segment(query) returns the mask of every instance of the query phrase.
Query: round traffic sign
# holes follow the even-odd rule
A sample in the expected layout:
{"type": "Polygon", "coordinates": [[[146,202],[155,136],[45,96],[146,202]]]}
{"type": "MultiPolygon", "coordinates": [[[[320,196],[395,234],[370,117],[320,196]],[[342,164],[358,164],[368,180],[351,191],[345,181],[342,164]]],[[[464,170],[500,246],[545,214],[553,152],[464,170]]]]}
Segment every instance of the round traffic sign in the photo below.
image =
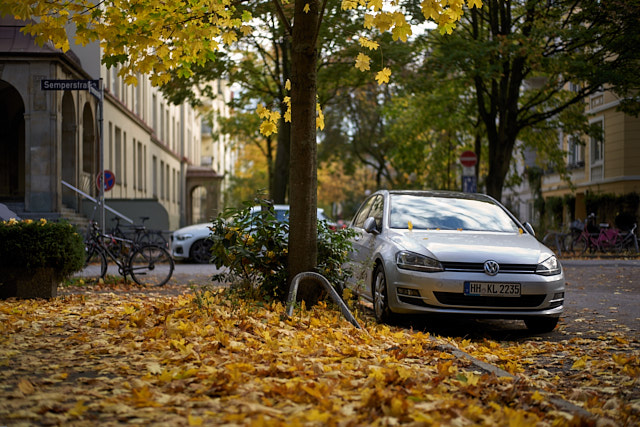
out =
{"type": "Polygon", "coordinates": [[[473,151],[467,150],[462,153],[460,157],[460,161],[463,166],[468,167],[472,167],[476,165],[477,163],[477,157],[475,153],[473,151]]]}
{"type": "MultiPolygon", "coordinates": [[[[116,180],[115,175],[112,171],[108,170],[104,170],[104,191],[108,191],[112,189],[114,187],[116,180]]],[[[102,174],[98,173],[96,180],[96,185],[99,190],[101,187],[102,178],[102,174]]]]}

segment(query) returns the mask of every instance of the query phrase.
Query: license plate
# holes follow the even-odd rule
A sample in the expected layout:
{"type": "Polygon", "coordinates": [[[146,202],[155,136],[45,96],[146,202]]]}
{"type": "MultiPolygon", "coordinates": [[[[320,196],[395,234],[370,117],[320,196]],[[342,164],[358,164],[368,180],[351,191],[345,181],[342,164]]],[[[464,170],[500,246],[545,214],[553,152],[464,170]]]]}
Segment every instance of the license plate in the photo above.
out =
{"type": "Polygon", "coordinates": [[[521,285],[518,283],[500,283],[478,282],[464,282],[464,295],[471,296],[488,296],[511,297],[517,297],[521,295],[521,285]]]}

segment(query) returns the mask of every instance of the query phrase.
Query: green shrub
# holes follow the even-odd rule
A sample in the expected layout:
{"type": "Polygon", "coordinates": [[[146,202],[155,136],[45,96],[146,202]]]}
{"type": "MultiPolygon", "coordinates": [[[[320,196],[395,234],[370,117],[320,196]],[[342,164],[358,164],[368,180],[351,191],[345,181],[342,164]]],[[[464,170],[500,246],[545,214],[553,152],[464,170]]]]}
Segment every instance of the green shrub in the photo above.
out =
{"type": "Polygon", "coordinates": [[[84,265],[84,245],[83,240],[72,225],[62,222],[47,222],[44,218],[38,221],[28,220],[17,221],[13,219],[0,222],[0,271],[30,271],[41,267],[53,269],[55,273],[61,280],[75,272],[81,270],[84,265]]]}
{"type": "MultiPolygon", "coordinates": [[[[284,300],[287,295],[287,268],[289,227],[288,223],[278,221],[269,207],[269,201],[257,200],[253,203],[263,207],[260,211],[251,213],[251,205],[247,204],[244,208],[228,210],[213,220],[210,238],[212,242],[212,262],[217,268],[226,267],[227,271],[215,275],[213,279],[230,282],[232,286],[251,292],[254,298],[284,300]]],[[[349,239],[354,233],[349,229],[331,230],[327,222],[318,220],[318,259],[316,271],[328,279],[327,280],[340,290],[351,273],[343,268],[351,246],[349,239]]]]}

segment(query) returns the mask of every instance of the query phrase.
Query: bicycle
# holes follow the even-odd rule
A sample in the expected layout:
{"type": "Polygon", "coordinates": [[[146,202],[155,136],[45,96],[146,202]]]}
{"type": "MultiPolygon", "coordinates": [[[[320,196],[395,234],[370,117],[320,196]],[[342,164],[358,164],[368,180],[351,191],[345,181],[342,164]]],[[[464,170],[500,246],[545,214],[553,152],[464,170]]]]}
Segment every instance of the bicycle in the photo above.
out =
{"type": "Polygon", "coordinates": [[[127,280],[128,275],[139,285],[160,287],[167,283],[171,277],[175,267],[175,263],[168,250],[161,246],[143,243],[138,243],[132,240],[101,233],[98,223],[91,221],[90,226],[90,231],[85,242],[85,248],[87,252],[87,264],[100,263],[100,278],[105,278],[107,271],[109,258],[118,266],[119,274],[127,280]]]}
{"type": "Polygon", "coordinates": [[[572,239],[571,244],[571,250],[577,253],[583,254],[588,252],[592,253],[601,252],[613,252],[618,253],[626,251],[633,251],[638,252],[638,242],[635,233],[637,225],[636,223],[629,232],[620,232],[617,228],[610,227],[608,223],[601,223],[595,226],[595,214],[589,214],[587,221],[582,228],[577,236],[572,239]]]}
{"type": "Polygon", "coordinates": [[[168,243],[163,235],[161,230],[151,229],[147,228],[144,224],[151,217],[140,217],[142,222],[141,224],[136,224],[121,226],[120,223],[120,218],[116,216],[112,219],[117,223],[110,231],[110,234],[121,238],[133,240],[137,243],[144,243],[153,244],[167,248],[168,248],[168,243]]]}

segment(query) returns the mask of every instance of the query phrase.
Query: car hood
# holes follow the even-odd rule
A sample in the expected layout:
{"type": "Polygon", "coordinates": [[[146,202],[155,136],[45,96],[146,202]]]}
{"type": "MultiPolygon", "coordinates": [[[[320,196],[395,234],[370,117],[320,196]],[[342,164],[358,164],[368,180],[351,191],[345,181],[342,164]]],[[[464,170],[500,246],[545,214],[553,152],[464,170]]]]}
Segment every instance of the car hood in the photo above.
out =
{"type": "Polygon", "coordinates": [[[178,229],[172,233],[176,235],[191,234],[197,235],[206,234],[210,234],[211,232],[210,227],[214,224],[210,223],[202,223],[200,224],[196,224],[178,229]]]}
{"type": "Polygon", "coordinates": [[[553,255],[551,251],[535,239],[532,235],[526,234],[487,232],[450,231],[417,231],[395,231],[390,233],[389,237],[399,248],[433,257],[444,262],[449,261],[474,263],[489,260],[494,260],[500,263],[519,264],[536,264],[553,255]]]}

